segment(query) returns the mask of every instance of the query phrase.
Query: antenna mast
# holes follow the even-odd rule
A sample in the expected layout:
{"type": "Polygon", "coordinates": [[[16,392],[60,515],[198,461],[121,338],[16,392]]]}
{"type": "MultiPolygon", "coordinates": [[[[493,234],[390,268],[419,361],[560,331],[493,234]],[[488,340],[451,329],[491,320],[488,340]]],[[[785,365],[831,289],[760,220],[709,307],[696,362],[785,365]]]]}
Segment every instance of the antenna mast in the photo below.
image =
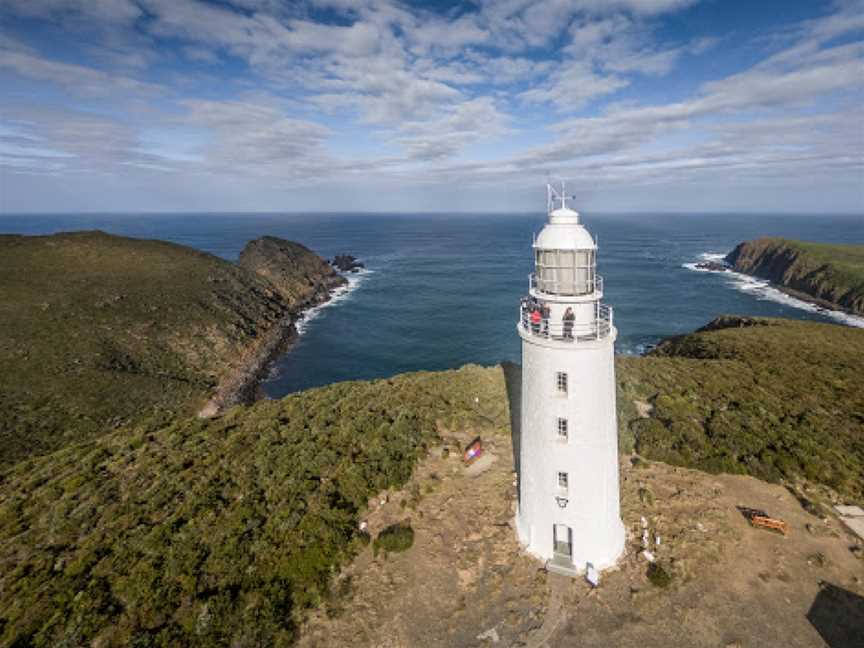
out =
{"type": "Polygon", "coordinates": [[[553,209],[555,201],[560,201],[562,209],[566,209],[566,199],[575,199],[575,196],[566,194],[566,186],[563,180],[561,182],[561,188],[559,192],[551,183],[547,183],[547,212],[551,212],[553,209]]]}

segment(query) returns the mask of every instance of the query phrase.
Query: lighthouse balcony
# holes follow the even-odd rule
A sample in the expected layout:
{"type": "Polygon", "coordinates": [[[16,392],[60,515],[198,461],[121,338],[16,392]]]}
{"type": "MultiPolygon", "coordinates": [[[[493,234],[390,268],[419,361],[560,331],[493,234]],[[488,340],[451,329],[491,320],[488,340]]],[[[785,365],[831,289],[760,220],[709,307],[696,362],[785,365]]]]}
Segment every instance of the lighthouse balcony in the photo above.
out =
{"type": "MultiPolygon", "coordinates": [[[[575,321],[555,316],[541,317],[538,323],[536,315],[533,319],[531,309],[527,307],[520,307],[519,330],[523,335],[569,343],[585,342],[603,339],[609,336],[613,329],[613,307],[598,302],[593,308],[594,314],[589,320],[575,321]]],[[[531,301],[526,298],[523,303],[531,301]]]]}
{"type": "Polygon", "coordinates": [[[588,297],[595,299],[602,297],[604,284],[602,276],[593,273],[581,275],[572,273],[551,273],[547,271],[539,275],[533,272],[529,276],[529,291],[533,296],[542,293],[545,298],[571,298],[588,297]]]}

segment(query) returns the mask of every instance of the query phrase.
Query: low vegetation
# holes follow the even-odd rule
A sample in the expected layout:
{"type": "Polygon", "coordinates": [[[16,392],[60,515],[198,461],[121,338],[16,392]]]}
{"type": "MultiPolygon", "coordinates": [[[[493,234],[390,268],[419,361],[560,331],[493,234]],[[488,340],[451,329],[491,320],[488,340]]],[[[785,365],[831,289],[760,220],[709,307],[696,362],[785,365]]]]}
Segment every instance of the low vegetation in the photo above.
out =
{"type": "Polygon", "coordinates": [[[763,238],[741,243],[725,259],[738,271],[758,276],[833,306],[864,316],[864,245],[844,245],[816,243],[773,238],[763,238]]]}
{"type": "Polygon", "coordinates": [[[729,317],[716,320],[700,331],[668,340],[645,358],[618,358],[620,424],[622,444],[652,459],[712,472],[747,473],[771,482],[805,479],[830,486],[845,496],[864,498],[864,345],[864,330],[835,325],[785,320],[729,317]],[[648,405],[640,413],[634,402],[648,405]]]}
{"type": "Polygon", "coordinates": [[[648,566],[646,574],[650,583],[656,587],[664,589],[669,587],[672,582],[672,577],[666,569],[656,562],[651,562],[648,566]]]}
{"type": "Polygon", "coordinates": [[[400,522],[391,525],[382,530],[374,541],[373,549],[376,556],[380,551],[397,553],[406,551],[413,545],[414,539],[414,531],[409,522],[400,522]]]}
{"type": "MultiPolygon", "coordinates": [[[[0,494],[0,645],[266,646],[291,644],[301,611],[327,599],[331,574],[369,540],[358,529],[359,513],[373,493],[405,484],[418,457],[438,438],[439,430],[471,428],[479,432],[507,427],[508,416],[503,377],[499,370],[470,367],[458,371],[404,375],[387,381],[342,383],[251,406],[235,408],[216,420],[186,419],[154,431],[121,429],[87,443],[71,445],[48,456],[24,460],[3,475],[0,494]]],[[[379,547],[395,552],[408,545],[412,532],[406,527],[379,536],[379,547]]]]}

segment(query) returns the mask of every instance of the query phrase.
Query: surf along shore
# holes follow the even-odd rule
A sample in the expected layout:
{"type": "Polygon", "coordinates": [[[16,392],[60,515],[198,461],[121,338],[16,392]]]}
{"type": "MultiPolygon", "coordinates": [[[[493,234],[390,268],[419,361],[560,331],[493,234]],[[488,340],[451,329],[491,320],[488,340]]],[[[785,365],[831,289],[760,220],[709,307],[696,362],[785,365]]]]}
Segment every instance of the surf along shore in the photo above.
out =
{"type": "Polygon", "coordinates": [[[205,418],[217,415],[231,406],[251,403],[263,396],[260,386],[274,360],[289,351],[299,336],[297,323],[311,309],[319,307],[331,300],[335,292],[348,288],[348,280],[331,265],[301,244],[269,236],[249,242],[240,254],[239,265],[270,282],[278,293],[290,304],[288,311],[279,322],[268,330],[242,355],[238,366],[223,377],[213,396],[198,413],[199,417],[205,418]]]}

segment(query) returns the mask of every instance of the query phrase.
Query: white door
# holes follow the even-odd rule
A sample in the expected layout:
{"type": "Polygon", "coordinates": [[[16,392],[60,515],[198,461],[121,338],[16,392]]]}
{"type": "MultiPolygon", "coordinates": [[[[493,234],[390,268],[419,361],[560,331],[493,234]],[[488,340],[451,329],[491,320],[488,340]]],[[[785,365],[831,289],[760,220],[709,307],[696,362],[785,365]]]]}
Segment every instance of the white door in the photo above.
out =
{"type": "Polygon", "coordinates": [[[553,527],[553,532],[554,554],[571,560],[572,554],[572,529],[565,525],[556,523],[553,527]]]}

